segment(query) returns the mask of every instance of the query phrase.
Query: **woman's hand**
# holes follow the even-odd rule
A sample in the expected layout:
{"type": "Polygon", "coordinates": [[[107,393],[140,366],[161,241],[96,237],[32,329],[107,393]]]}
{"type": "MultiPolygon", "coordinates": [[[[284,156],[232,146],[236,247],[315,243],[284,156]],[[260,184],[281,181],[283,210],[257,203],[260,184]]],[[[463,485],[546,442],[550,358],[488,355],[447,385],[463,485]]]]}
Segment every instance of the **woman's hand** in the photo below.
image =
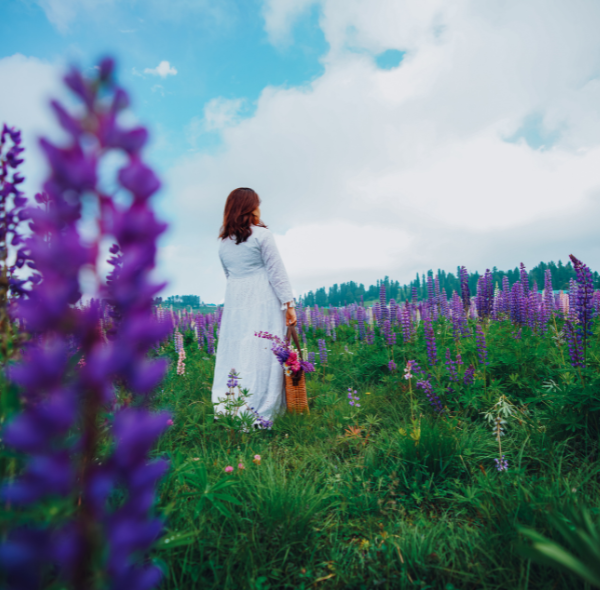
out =
{"type": "Polygon", "coordinates": [[[297,323],[297,318],[295,309],[292,307],[288,307],[286,311],[286,326],[295,326],[297,323]]]}

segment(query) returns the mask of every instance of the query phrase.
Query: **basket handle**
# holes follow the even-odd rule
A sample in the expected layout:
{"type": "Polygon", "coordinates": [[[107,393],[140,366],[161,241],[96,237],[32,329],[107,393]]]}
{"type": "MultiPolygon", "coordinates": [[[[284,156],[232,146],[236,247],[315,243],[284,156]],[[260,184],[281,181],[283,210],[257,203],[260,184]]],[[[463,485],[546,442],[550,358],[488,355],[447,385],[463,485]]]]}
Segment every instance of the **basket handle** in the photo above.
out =
{"type": "Polygon", "coordinates": [[[301,360],[303,360],[301,347],[300,346],[297,331],[295,326],[289,325],[287,330],[285,339],[286,343],[290,343],[290,336],[293,341],[298,351],[299,356],[301,360]]]}

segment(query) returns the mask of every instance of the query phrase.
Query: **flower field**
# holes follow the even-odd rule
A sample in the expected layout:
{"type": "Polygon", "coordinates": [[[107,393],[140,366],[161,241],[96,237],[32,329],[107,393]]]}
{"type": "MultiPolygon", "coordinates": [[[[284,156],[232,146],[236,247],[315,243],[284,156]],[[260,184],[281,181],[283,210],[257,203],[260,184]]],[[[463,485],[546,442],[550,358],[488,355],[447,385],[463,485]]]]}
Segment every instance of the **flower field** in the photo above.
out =
{"type": "Polygon", "coordinates": [[[55,101],[51,106],[65,133],[62,144],[40,141],[51,172],[34,200],[21,192],[23,148],[20,131],[4,124],[0,136],[0,501],[0,586],[12,589],[271,589],[348,588],[489,589],[565,589],[600,585],[599,479],[600,401],[600,298],[587,265],[571,255],[576,275],[567,292],[554,292],[549,270],[543,286],[531,281],[523,264],[518,282],[495,284],[488,270],[472,293],[463,267],[458,292],[446,293],[432,273],[427,278],[427,297],[398,304],[381,289],[379,301],[327,308],[297,307],[302,356],[272,335],[257,331],[293,380],[306,376],[310,413],[283,415],[272,422],[243,408],[253,393],[244,389],[244,376],[231,367],[225,415],[215,420],[211,389],[222,309],[204,315],[153,305],[163,286],[154,281],[157,241],[167,226],[155,217],[151,199],[161,183],[142,159],[147,130],[120,124],[129,97],[116,83],[113,60],[104,59],[88,78],[73,68],[64,79],[79,106],[70,110],[55,101]],[[95,297],[83,304],[81,276],[96,280],[95,297]]]}
{"type": "Polygon", "coordinates": [[[159,552],[170,565],[165,588],[185,587],[322,588],[573,588],[581,585],[573,575],[539,565],[528,558],[518,527],[532,528],[561,542],[551,520],[574,505],[598,506],[599,491],[598,442],[600,430],[599,369],[598,294],[589,288],[589,271],[574,258],[578,278],[568,294],[553,292],[549,279],[540,293],[522,267],[521,282],[503,289],[482,278],[476,295],[454,293],[449,299],[436,291],[435,279],[430,277],[430,299],[398,306],[381,292],[381,302],[328,309],[298,308],[299,327],[305,351],[317,370],[307,376],[311,415],[284,415],[269,430],[249,431],[213,421],[210,389],[220,314],[169,314],[176,335],[159,352],[170,357],[172,368],[155,403],[172,411],[176,422],[159,444],[159,450],[172,455],[172,472],[164,479],[161,495],[172,535],[196,529],[194,541],[159,552]],[[184,349],[186,357],[183,375],[173,370],[184,349]]]}

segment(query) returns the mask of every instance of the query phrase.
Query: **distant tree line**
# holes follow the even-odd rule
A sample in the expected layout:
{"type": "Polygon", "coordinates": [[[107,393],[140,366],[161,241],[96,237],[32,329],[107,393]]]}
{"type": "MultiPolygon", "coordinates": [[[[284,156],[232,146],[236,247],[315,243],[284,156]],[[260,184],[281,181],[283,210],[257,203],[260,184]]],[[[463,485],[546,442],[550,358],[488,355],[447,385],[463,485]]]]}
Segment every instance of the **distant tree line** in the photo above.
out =
{"type": "MultiPolygon", "coordinates": [[[[338,307],[356,302],[369,301],[379,298],[380,285],[385,283],[387,300],[394,299],[399,302],[412,298],[412,287],[416,287],[418,299],[427,299],[427,277],[430,273],[417,274],[415,279],[409,283],[401,285],[398,281],[393,281],[387,276],[373,285],[366,287],[353,281],[333,285],[328,290],[324,287],[309,292],[299,299],[305,305],[313,305],[338,307]]],[[[569,280],[575,278],[575,272],[570,261],[565,265],[560,261],[547,263],[542,262],[528,271],[531,288],[536,283],[539,290],[543,289],[545,270],[550,269],[552,277],[553,289],[558,290],[566,290],[569,286],[569,280]]],[[[453,291],[460,293],[459,272],[459,266],[456,274],[438,270],[440,289],[445,289],[447,296],[451,296],[453,291]]],[[[494,282],[500,289],[505,275],[511,286],[520,279],[520,273],[517,267],[512,270],[502,271],[495,267],[491,270],[494,282]]],[[[479,272],[469,273],[469,285],[471,294],[475,295],[477,282],[480,276],[479,272]]],[[[592,274],[595,288],[600,288],[600,275],[595,270],[592,274]]]]}
{"type": "Polygon", "coordinates": [[[202,304],[199,296],[195,295],[173,295],[164,299],[161,297],[154,298],[154,305],[162,305],[163,307],[184,308],[192,307],[193,308],[199,308],[202,304]]]}

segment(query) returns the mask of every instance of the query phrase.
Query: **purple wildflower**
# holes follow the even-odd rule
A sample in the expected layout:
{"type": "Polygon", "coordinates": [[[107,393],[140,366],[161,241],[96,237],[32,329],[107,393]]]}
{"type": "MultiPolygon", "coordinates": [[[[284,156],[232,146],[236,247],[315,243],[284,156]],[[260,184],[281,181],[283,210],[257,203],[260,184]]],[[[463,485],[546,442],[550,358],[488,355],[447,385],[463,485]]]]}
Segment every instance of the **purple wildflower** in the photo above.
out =
{"type": "Polygon", "coordinates": [[[464,377],[463,378],[463,382],[465,386],[469,386],[473,384],[474,380],[475,369],[473,365],[471,364],[465,371],[464,377]]]}
{"type": "Polygon", "coordinates": [[[443,406],[439,397],[433,390],[431,383],[429,379],[421,379],[416,383],[416,387],[424,392],[429,401],[431,405],[437,412],[441,414],[444,410],[443,406]]]}
{"type": "Polygon", "coordinates": [[[494,460],[496,464],[497,470],[500,472],[509,470],[508,469],[508,463],[503,454],[500,459],[496,458],[494,460]]]}
{"type": "Polygon", "coordinates": [[[583,349],[584,365],[587,349],[588,338],[593,335],[592,328],[592,323],[595,312],[593,299],[594,293],[593,282],[591,272],[587,266],[572,255],[570,255],[576,273],[577,287],[574,302],[575,312],[578,322],[577,330],[580,337],[583,349]]]}
{"type": "Polygon", "coordinates": [[[118,379],[138,398],[145,398],[163,378],[165,363],[149,361],[146,353],[167,334],[168,327],[157,322],[152,313],[153,296],[163,287],[152,282],[158,238],[167,227],[156,219],[147,199],[161,186],[153,171],[143,164],[140,151],[148,136],[144,128],[122,130],[116,116],[127,104],[127,95],[112,82],[112,60],[101,62],[97,79],[88,81],[75,68],[64,78],[67,85],[85,102],[81,115],[71,115],[57,102],[51,103],[62,126],[71,137],[67,147],[58,147],[45,140],[40,141],[52,171],[43,187],[50,206],[31,210],[33,235],[26,240],[34,266],[42,278],[19,303],[17,313],[33,337],[11,375],[27,404],[5,428],[2,442],[27,456],[23,473],[3,488],[4,500],[24,507],[53,495],[70,496],[76,508],[73,518],[66,515],[58,525],[41,528],[34,522],[31,527],[10,533],[0,552],[0,563],[10,579],[24,564],[14,560],[15,551],[25,558],[29,572],[42,572],[50,561],[57,565],[63,580],[76,588],[85,588],[99,566],[106,584],[111,587],[152,588],[160,582],[161,572],[144,558],[163,530],[163,522],[152,515],[156,484],[169,465],[163,460],[149,460],[154,442],[168,426],[169,414],[153,414],[141,406],[117,410],[108,426],[116,447],[100,465],[97,461],[101,440],[96,418],[103,407],[110,407],[114,400],[113,380],[118,379]],[[79,276],[83,267],[98,268],[98,245],[109,237],[117,243],[119,254],[112,277],[99,294],[109,302],[116,315],[112,337],[105,341],[99,328],[100,310],[97,301],[78,311],[72,306],[81,299],[79,276]],[[110,150],[118,150],[128,159],[118,173],[119,185],[132,196],[128,205],[120,205],[97,187],[99,160],[110,150]],[[97,199],[100,231],[92,245],[81,236],[78,226],[84,194],[97,199]],[[74,342],[86,361],[74,370],[69,345],[74,342]],[[124,492],[124,500],[116,506],[110,495],[115,488],[124,492]],[[78,427],[81,435],[76,441],[69,435],[78,427]]]}
{"type": "Polygon", "coordinates": [[[318,341],[319,353],[319,361],[322,365],[326,365],[328,361],[326,345],[326,343],[324,339],[319,339],[318,341]]]}
{"type": "Polygon", "coordinates": [[[485,336],[482,328],[480,324],[476,325],[475,333],[477,348],[478,357],[481,365],[485,366],[489,364],[487,360],[487,348],[485,336]]]}
{"type": "Polygon", "coordinates": [[[456,367],[458,359],[460,358],[460,355],[457,355],[457,361],[453,361],[451,357],[450,349],[448,347],[446,350],[446,359],[445,363],[449,376],[450,381],[458,381],[458,375],[456,367]]]}
{"type": "Polygon", "coordinates": [[[396,371],[397,367],[396,362],[395,364],[394,360],[390,360],[388,364],[388,368],[390,372],[392,372],[396,371]]]}
{"type": "Polygon", "coordinates": [[[352,388],[348,388],[348,393],[349,405],[351,406],[360,407],[360,405],[358,402],[360,398],[357,396],[357,392],[356,390],[352,390],[352,388]]]}
{"type": "Polygon", "coordinates": [[[437,349],[434,332],[433,324],[431,318],[426,316],[423,320],[424,330],[427,348],[427,353],[430,365],[435,366],[437,362],[437,349]]]}

